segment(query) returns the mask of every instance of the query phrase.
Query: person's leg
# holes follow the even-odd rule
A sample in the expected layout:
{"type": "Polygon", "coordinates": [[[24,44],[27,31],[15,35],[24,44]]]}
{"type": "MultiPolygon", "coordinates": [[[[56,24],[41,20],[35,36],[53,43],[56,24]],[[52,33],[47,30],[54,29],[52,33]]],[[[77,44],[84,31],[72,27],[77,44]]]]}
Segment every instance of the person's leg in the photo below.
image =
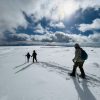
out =
{"type": "Polygon", "coordinates": [[[27,63],[29,60],[27,56],[27,58],[27,63]]]}
{"type": "Polygon", "coordinates": [[[36,62],[37,62],[37,58],[35,57],[36,62]]]}
{"type": "Polygon", "coordinates": [[[75,62],[73,68],[71,75],[70,73],[71,76],[75,76],[77,67],[78,66],[78,62],[75,62]]]}
{"type": "Polygon", "coordinates": [[[83,67],[84,62],[80,62],[79,64],[79,68],[81,72],[81,77],[84,78],[85,78],[85,73],[83,67]]]}
{"type": "Polygon", "coordinates": [[[33,64],[34,62],[34,56],[33,58],[33,64]]]}
{"type": "Polygon", "coordinates": [[[27,60],[29,63],[29,58],[27,60]]]}

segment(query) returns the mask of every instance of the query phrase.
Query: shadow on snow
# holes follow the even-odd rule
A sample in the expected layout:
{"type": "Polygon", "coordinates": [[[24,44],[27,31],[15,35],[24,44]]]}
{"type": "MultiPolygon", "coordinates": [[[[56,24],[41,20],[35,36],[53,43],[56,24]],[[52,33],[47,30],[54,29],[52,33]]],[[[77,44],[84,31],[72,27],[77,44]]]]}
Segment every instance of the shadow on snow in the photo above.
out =
{"type": "MultiPolygon", "coordinates": [[[[55,69],[55,70],[52,71],[57,71],[58,73],[63,74],[64,76],[67,77],[69,72],[71,72],[71,70],[69,69],[69,67],[66,67],[66,66],[62,66],[58,64],[48,63],[48,62],[40,62],[40,64],[42,64],[42,67],[45,67],[45,68],[52,68],[55,69]],[[58,69],[56,70],[56,69],[58,69]]],[[[86,81],[89,85],[92,85],[92,86],[100,86],[100,78],[96,76],[91,75],[91,74],[87,73],[87,75],[86,75],[86,80],[83,81],[86,81]]],[[[66,78],[67,79],[67,78],[66,78]]],[[[69,78],[68,79],[69,79],[69,78]]]]}
{"type": "Polygon", "coordinates": [[[72,78],[73,81],[77,92],[78,94],[78,100],[96,100],[96,98],[95,97],[89,89],[86,81],[83,80],[82,83],[82,88],[80,85],[78,81],[74,78],[72,78]]]}
{"type": "MultiPolygon", "coordinates": [[[[70,67],[62,66],[61,65],[51,62],[52,63],[48,62],[37,62],[39,63],[41,67],[48,68],[52,68],[54,72],[55,70],[56,72],[61,74],[65,76],[66,77],[67,77],[69,72],[71,72],[70,68],[69,70],[68,68],[70,67]]],[[[95,86],[100,86],[100,78],[99,78],[95,76],[94,78],[94,76],[87,73],[86,77],[87,77],[86,83],[87,81],[90,85],[95,86]]],[[[34,63],[30,63],[32,64],[29,64],[22,68],[16,72],[14,73],[16,74],[26,69],[34,63]]],[[[22,66],[26,64],[27,63],[24,63],[20,65],[15,67],[14,69],[22,66]]],[[[68,79],[69,79],[69,78],[68,77],[68,79]]]]}
{"type": "Polygon", "coordinates": [[[26,66],[22,68],[16,72],[14,73],[16,74],[26,69],[34,63],[31,63],[26,66]]]}
{"type": "Polygon", "coordinates": [[[57,64],[55,64],[57,65],[46,62],[40,62],[42,65],[42,67],[46,67],[44,66],[49,67],[61,70],[62,71],[68,71],[66,72],[72,71],[70,70],[66,68],[68,67],[64,68],[66,66],[61,66],[57,64]]]}
{"type": "Polygon", "coordinates": [[[26,64],[26,62],[24,63],[14,67],[13,69],[15,69],[22,66],[26,64]]]}

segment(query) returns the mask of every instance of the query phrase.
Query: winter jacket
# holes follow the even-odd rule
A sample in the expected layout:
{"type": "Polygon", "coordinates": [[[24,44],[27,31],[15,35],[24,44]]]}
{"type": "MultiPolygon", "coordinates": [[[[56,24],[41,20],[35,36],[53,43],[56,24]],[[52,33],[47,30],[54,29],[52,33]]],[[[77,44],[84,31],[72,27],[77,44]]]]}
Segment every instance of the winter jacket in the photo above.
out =
{"type": "Polygon", "coordinates": [[[38,53],[33,53],[32,56],[34,58],[36,58],[37,54],[38,53]]]}
{"type": "Polygon", "coordinates": [[[75,49],[75,56],[73,60],[75,62],[83,62],[85,61],[81,59],[81,48],[77,48],[79,49],[75,49]]]}
{"type": "Polygon", "coordinates": [[[31,56],[28,52],[27,55],[24,55],[28,57],[26,58],[30,58],[30,56],[31,56]]]}

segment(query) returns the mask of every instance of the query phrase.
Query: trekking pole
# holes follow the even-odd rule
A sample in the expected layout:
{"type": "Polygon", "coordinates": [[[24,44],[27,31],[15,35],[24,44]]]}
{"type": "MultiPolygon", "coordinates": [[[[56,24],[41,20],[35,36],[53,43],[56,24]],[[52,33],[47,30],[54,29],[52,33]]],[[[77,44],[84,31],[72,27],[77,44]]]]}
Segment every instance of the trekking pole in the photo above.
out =
{"type": "Polygon", "coordinates": [[[33,62],[32,57],[31,58],[31,62],[33,62]]]}

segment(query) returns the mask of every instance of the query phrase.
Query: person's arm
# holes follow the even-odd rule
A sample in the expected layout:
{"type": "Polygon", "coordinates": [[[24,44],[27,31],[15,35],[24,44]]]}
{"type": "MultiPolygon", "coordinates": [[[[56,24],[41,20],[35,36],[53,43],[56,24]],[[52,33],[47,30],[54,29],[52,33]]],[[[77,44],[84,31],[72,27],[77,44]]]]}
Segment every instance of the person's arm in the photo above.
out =
{"type": "Polygon", "coordinates": [[[33,54],[30,56],[33,57],[33,54]]]}

